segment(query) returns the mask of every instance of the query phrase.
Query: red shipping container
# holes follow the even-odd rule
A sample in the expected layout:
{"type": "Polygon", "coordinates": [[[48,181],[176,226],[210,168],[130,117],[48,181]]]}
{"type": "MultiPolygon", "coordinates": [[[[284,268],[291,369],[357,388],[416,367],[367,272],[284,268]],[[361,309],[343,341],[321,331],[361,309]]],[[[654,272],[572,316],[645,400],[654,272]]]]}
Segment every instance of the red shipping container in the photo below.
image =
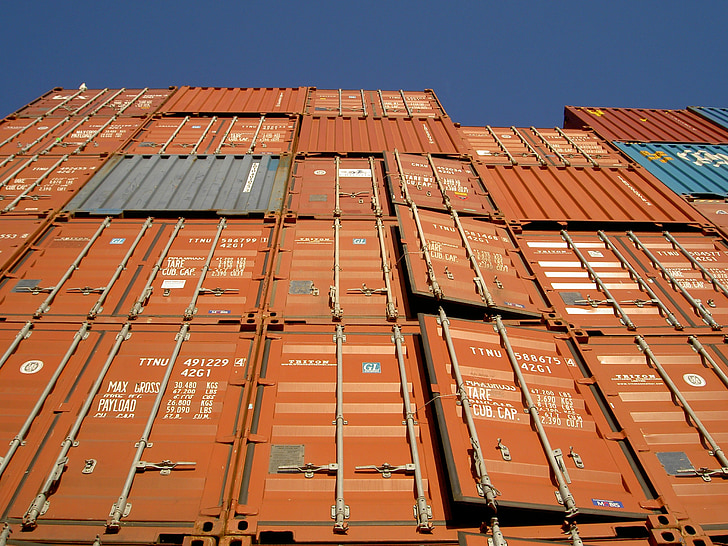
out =
{"type": "Polygon", "coordinates": [[[426,90],[422,92],[413,91],[351,90],[336,89],[332,90],[321,90],[310,87],[306,107],[306,114],[321,116],[354,116],[395,117],[399,116],[418,117],[437,117],[446,115],[439,101],[432,90],[426,90]]]}
{"type": "Polygon", "coordinates": [[[174,94],[159,110],[159,113],[180,114],[227,114],[258,113],[299,114],[303,113],[308,89],[304,87],[290,88],[240,88],[196,87],[182,86],[174,94]]]}
{"type": "Polygon", "coordinates": [[[570,129],[580,129],[591,128],[604,139],[645,142],[690,142],[715,144],[728,143],[728,131],[687,110],[668,110],[637,108],[615,108],[566,106],[564,113],[564,127],[570,129]]]}

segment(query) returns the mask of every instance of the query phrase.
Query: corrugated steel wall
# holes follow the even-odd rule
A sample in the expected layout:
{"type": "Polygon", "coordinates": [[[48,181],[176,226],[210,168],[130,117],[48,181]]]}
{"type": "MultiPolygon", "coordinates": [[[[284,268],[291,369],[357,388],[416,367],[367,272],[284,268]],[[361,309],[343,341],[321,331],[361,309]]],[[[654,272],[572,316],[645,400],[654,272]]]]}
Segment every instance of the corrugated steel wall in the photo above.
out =
{"type": "Polygon", "coordinates": [[[728,531],[725,455],[728,375],[724,330],[728,320],[728,255],[723,146],[728,136],[713,108],[684,111],[567,107],[566,129],[470,127],[454,124],[432,91],[320,90],[313,88],[184,88],[164,90],[51,90],[0,123],[0,444],[0,544],[185,544],[197,546],[292,543],[437,545],[580,544],[655,546],[723,544],[728,531]]]}

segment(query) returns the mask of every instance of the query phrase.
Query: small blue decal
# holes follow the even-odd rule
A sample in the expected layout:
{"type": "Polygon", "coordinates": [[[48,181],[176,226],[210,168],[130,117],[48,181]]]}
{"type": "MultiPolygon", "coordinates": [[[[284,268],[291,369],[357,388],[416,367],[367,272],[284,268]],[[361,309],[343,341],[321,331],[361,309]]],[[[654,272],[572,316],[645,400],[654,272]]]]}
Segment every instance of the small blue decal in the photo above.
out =
{"type": "Polygon", "coordinates": [[[362,373],[381,373],[381,362],[362,362],[362,373]]]}
{"type": "Polygon", "coordinates": [[[353,240],[353,244],[356,245],[365,245],[366,243],[366,239],[364,238],[354,238],[353,240]]]}
{"type": "Polygon", "coordinates": [[[110,242],[109,244],[116,245],[120,245],[124,243],[125,242],[125,238],[113,238],[110,242]]]}
{"type": "Polygon", "coordinates": [[[596,499],[592,499],[593,505],[598,507],[617,508],[624,508],[623,502],[608,500],[596,499]]]}
{"type": "Polygon", "coordinates": [[[232,312],[229,310],[210,310],[209,309],[208,314],[229,314],[232,312]]]}

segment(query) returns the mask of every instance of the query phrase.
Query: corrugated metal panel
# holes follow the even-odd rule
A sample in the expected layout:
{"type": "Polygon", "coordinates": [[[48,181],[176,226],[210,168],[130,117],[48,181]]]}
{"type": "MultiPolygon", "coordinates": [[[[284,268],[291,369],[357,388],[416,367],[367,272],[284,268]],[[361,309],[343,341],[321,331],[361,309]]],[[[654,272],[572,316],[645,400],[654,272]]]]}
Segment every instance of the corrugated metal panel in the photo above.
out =
{"type": "Polygon", "coordinates": [[[447,528],[427,417],[415,342],[410,332],[384,327],[358,330],[350,325],[345,332],[330,325],[325,330],[285,332],[266,340],[245,464],[235,513],[246,518],[247,532],[254,535],[274,531],[288,531],[296,542],[340,541],[396,543],[414,540],[419,544],[454,539],[454,531],[447,528]],[[425,522],[435,526],[430,532],[418,533],[419,508],[425,509],[425,522]],[[349,530],[335,529],[341,511],[341,523],[349,530]],[[414,467],[413,450],[418,452],[417,471],[414,467]],[[418,518],[413,518],[413,505],[418,508],[418,518]]]}
{"type": "Polygon", "coordinates": [[[728,130],[728,108],[697,106],[689,106],[688,110],[728,130]]]}
{"type": "Polygon", "coordinates": [[[703,218],[686,203],[651,175],[641,170],[603,168],[566,169],[551,167],[526,167],[484,166],[476,163],[475,167],[496,205],[507,219],[521,221],[587,221],[680,222],[704,222],[703,218]]]}
{"type": "Polygon", "coordinates": [[[191,153],[206,154],[282,154],[291,152],[297,127],[297,118],[293,116],[287,117],[247,117],[243,118],[193,117],[166,117],[151,119],[145,126],[125,148],[126,153],[147,154],[156,153],[179,154],[191,153]]]}
{"type": "Polygon", "coordinates": [[[62,208],[86,183],[102,166],[106,158],[91,155],[85,156],[75,155],[58,157],[36,156],[18,157],[7,162],[0,170],[0,214],[31,214],[36,215],[49,214],[62,208]]]}
{"type": "Polygon", "coordinates": [[[265,275],[273,225],[257,220],[228,219],[224,222],[213,220],[150,220],[119,220],[79,219],[55,223],[23,256],[0,284],[0,314],[10,320],[27,320],[33,317],[56,321],[93,319],[106,322],[122,322],[128,318],[148,322],[176,324],[185,319],[195,322],[239,322],[244,314],[255,311],[259,304],[261,286],[265,275]]]}
{"type": "Polygon", "coordinates": [[[728,145],[708,145],[641,143],[615,143],[619,148],[678,194],[698,196],[728,196],[728,145]]]}
{"type": "Polygon", "coordinates": [[[404,314],[404,304],[391,231],[392,224],[372,219],[368,220],[339,218],[327,220],[302,220],[284,227],[279,245],[280,251],[273,273],[273,287],[270,298],[270,309],[286,320],[330,323],[332,318],[371,323],[380,323],[395,319],[398,313],[404,314]]]}
{"type": "Polygon", "coordinates": [[[700,525],[726,528],[725,507],[728,502],[728,490],[723,479],[716,479],[727,465],[725,457],[716,447],[728,438],[728,385],[726,361],[728,353],[722,336],[592,337],[582,352],[599,386],[633,446],[650,479],[656,486],[664,503],[674,511],[684,513],[700,525]]]}
{"type": "Polygon", "coordinates": [[[110,160],[108,167],[91,181],[67,206],[68,211],[95,214],[117,214],[133,212],[174,214],[195,211],[215,212],[221,214],[263,214],[280,209],[290,162],[289,156],[249,155],[122,155],[110,160]]]}
{"type": "Polygon", "coordinates": [[[114,118],[95,114],[88,119],[71,118],[66,121],[49,118],[40,123],[29,124],[27,118],[0,121],[0,154],[6,155],[17,154],[33,154],[40,153],[58,155],[72,152],[96,155],[113,153],[120,149],[142,124],[143,119],[130,117],[114,118]]]}
{"type": "Polygon", "coordinates": [[[306,114],[321,116],[358,116],[393,117],[397,116],[420,117],[437,117],[446,115],[439,101],[432,90],[426,90],[422,92],[413,91],[351,90],[336,89],[332,90],[319,90],[312,87],[309,91],[306,107],[306,114]]]}
{"type": "Polygon", "coordinates": [[[543,289],[561,317],[578,328],[603,329],[612,334],[628,334],[628,329],[640,332],[656,330],[668,335],[684,329],[710,331],[713,326],[709,322],[712,318],[718,326],[728,323],[728,299],[717,286],[713,287],[710,274],[721,284],[728,276],[728,247],[722,238],[694,233],[631,233],[660,263],[655,267],[646,253],[624,232],[595,231],[587,232],[569,230],[561,232],[553,231],[525,232],[515,239],[543,289]],[[703,266],[707,273],[700,271],[703,266]]]}
{"type": "MultiPolygon", "coordinates": [[[[220,517],[226,505],[226,482],[230,481],[248,364],[252,355],[252,339],[244,339],[237,330],[184,325],[161,327],[142,324],[108,327],[93,326],[88,337],[79,336],[77,351],[71,351],[74,327],[38,326],[6,362],[0,388],[16,387],[11,395],[1,397],[0,407],[9,433],[18,428],[54,372],[61,367],[56,356],[70,351],[67,365],[27,437],[7,471],[2,489],[3,513],[26,529],[25,537],[38,542],[56,541],[62,536],[67,543],[91,543],[95,534],[111,533],[147,544],[158,542],[160,532],[173,535],[177,544],[190,532],[201,535],[220,533],[223,525],[220,517]]],[[[12,339],[19,327],[2,327],[2,338],[12,339]]]]}
{"type": "Polygon", "coordinates": [[[668,110],[637,108],[614,108],[565,106],[564,127],[571,129],[593,128],[605,140],[619,140],[649,142],[691,142],[716,144],[728,143],[728,131],[687,110],[668,110]]]}
{"type": "Polygon", "coordinates": [[[304,116],[302,123],[297,152],[304,153],[324,152],[333,153],[380,153],[385,150],[398,150],[403,153],[414,153],[459,154],[462,146],[454,125],[449,118],[384,118],[341,116],[336,117],[304,116]]]}
{"type": "Polygon", "coordinates": [[[33,118],[43,116],[58,118],[87,115],[94,111],[101,115],[113,116],[123,109],[122,116],[131,117],[142,117],[154,113],[165,100],[174,92],[174,88],[166,89],[88,89],[83,91],[69,89],[55,88],[14,113],[10,117],[33,118]]]}
{"type": "Polygon", "coordinates": [[[619,154],[593,132],[573,129],[562,130],[558,128],[549,129],[523,128],[461,127],[457,128],[474,160],[486,164],[515,165],[542,165],[584,167],[588,166],[611,167],[623,167],[629,164],[619,154]]]}
{"type": "Polygon", "coordinates": [[[193,114],[200,113],[218,114],[257,113],[274,113],[297,114],[303,114],[307,92],[307,87],[287,88],[239,88],[195,87],[183,86],[160,108],[159,113],[193,114]]]}
{"type": "Polygon", "coordinates": [[[388,174],[389,189],[394,202],[405,203],[410,199],[418,206],[444,211],[450,207],[459,212],[492,217],[500,215],[484,188],[482,182],[468,160],[440,158],[436,157],[385,152],[385,164],[388,174]]]}
{"type": "Polygon", "coordinates": [[[48,220],[36,218],[28,217],[21,218],[17,217],[3,217],[0,221],[0,273],[4,273],[6,268],[22,251],[24,247],[32,242],[41,230],[45,227],[48,220]]]}
{"type": "Polygon", "coordinates": [[[337,208],[344,217],[361,216],[372,218],[379,212],[385,216],[390,215],[390,207],[384,183],[385,175],[382,159],[373,157],[365,158],[336,157],[332,158],[307,157],[295,160],[286,207],[290,212],[299,216],[333,217],[337,208]]]}
{"type": "Polygon", "coordinates": [[[479,488],[492,495],[485,484],[490,485],[500,493],[495,499],[499,506],[522,509],[541,514],[550,513],[571,519],[575,509],[584,514],[599,514],[616,519],[643,518],[652,512],[641,507],[647,498],[618,441],[604,439],[613,432],[592,391],[580,383],[586,378],[567,341],[561,336],[536,328],[449,319],[441,312],[440,317],[420,316],[432,391],[437,394],[434,404],[454,501],[472,504],[487,504],[490,499],[479,492],[479,488]]]}
{"type": "Polygon", "coordinates": [[[509,313],[540,316],[544,304],[538,294],[538,288],[526,278],[528,274],[513,256],[515,248],[507,231],[492,224],[465,217],[461,218],[437,212],[412,209],[398,205],[397,210],[410,289],[414,294],[448,302],[456,302],[485,307],[509,313]]]}

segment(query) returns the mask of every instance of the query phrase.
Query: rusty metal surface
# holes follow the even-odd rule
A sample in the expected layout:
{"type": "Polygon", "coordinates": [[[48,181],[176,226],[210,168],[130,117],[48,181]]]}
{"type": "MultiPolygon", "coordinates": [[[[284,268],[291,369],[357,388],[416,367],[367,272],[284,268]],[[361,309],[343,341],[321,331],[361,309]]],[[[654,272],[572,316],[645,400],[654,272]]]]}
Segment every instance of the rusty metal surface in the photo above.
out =
{"type": "MultiPolygon", "coordinates": [[[[161,529],[180,540],[187,534],[213,534],[221,532],[226,483],[232,476],[234,441],[242,414],[241,405],[253,342],[236,331],[192,326],[187,333],[177,325],[164,327],[136,324],[131,327],[92,327],[87,337],[79,342],[30,432],[25,445],[20,446],[1,484],[3,520],[15,520],[16,535],[43,542],[64,536],[66,540],[92,544],[95,535],[111,535],[120,540],[145,538],[144,543],[156,542],[161,529]],[[110,525],[110,510],[125,493],[119,530],[110,525]],[[40,493],[48,502],[47,508],[36,500],[40,493]],[[131,487],[124,491],[130,475],[131,487]],[[51,475],[52,486],[45,481],[51,475]]],[[[5,389],[14,384],[15,392],[2,397],[3,435],[7,435],[25,418],[54,371],[59,369],[57,355],[70,349],[75,328],[37,326],[0,370],[13,383],[0,382],[5,389]]],[[[4,326],[1,335],[7,342],[18,330],[4,326]]]]}
{"type": "Polygon", "coordinates": [[[581,347],[586,362],[651,480],[656,486],[666,506],[677,512],[685,513],[699,525],[726,529],[725,507],[728,490],[724,477],[725,457],[720,449],[728,437],[727,417],[728,413],[727,352],[722,336],[686,336],[594,337],[581,347]],[[692,340],[705,352],[698,352],[692,340]]]}
{"type": "Polygon", "coordinates": [[[545,307],[536,287],[515,251],[515,247],[507,231],[493,224],[464,217],[458,218],[472,254],[468,250],[453,215],[438,212],[418,210],[416,220],[412,208],[397,205],[401,241],[404,246],[405,261],[410,289],[414,294],[443,301],[458,302],[516,314],[539,315],[545,307]],[[418,230],[417,222],[422,226],[424,241],[418,230]],[[428,259],[433,268],[428,268],[428,259]],[[473,262],[477,263],[477,272],[473,262]],[[422,251],[427,248],[427,255],[422,251]]]}
{"type": "Polygon", "coordinates": [[[107,159],[99,156],[35,156],[13,158],[0,168],[0,215],[45,215],[61,209],[99,170],[107,159]]]}
{"type": "Polygon", "coordinates": [[[159,109],[159,113],[182,114],[196,114],[200,113],[219,114],[260,113],[298,114],[303,113],[307,92],[307,87],[287,88],[239,88],[197,87],[181,86],[163,106],[159,109]]]}
{"type": "Polygon", "coordinates": [[[397,256],[394,251],[393,222],[382,222],[381,236],[375,219],[345,219],[315,220],[306,219],[284,226],[279,244],[280,249],[273,271],[273,285],[269,305],[278,316],[290,321],[331,322],[332,318],[380,323],[395,318],[398,313],[404,314],[404,300],[399,272],[396,266],[397,256]],[[388,295],[387,279],[391,287],[388,295]],[[382,257],[382,245],[386,253],[382,257]]]}
{"type": "Polygon", "coordinates": [[[651,175],[643,170],[603,168],[566,169],[551,167],[526,167],[486,166],[475,163],[475,167],[496,205],[507,219],[524,222],[538,221],[653,222],[701,223],[705,220],[669,189],[651,175]]]}
{"type": "Polygon", "coordinates": [[[182,215],[192,212],[209,214],[256,215],[261,216],[281,209],[291,156],[250,155],[138,155],[126,154],[114,156],[105,167],[67,206],[66,210],[74,213],[119,215],[124,213],[182,215]]]}
{"type": "MultiPolygon", "coordinates": [[[[342,334],[339,353],[337,328],[329,325],[308,329],[296,328],[267,338],[248,436],[248,444],[235,514],[248,524],[246,533],[256,536],[269,531],[289,531],[297,542],[415,541],[419,544],[454,538],[453,531],[446,528],[432,443],[412,332],[402,334],[400,351],[392,337],[393,329],[388,327],[366,328],[347,327],[342,334]],[[417,476],[413,467],[412,449],[417,449],[424,501],[431,511],[432,532],[418,532],[412,509],[417,500],[417,476]],[[337,484],[341,487],[341,507],[346,506],[346,530],[335,531],[332,506],[337,505],[337,484]],[[404,422],[410,411],[414,419],[414,445],[408,445],[408,429],[404,422]],[[341,450],[337,453],[337,415],[343,416],[341,450]],[[401,382],[407,385],[409,407],[405,407],[401,382]],[[398,357],[402,359],[403,374],[399,372],[398,357]],[[341,373],[340,389],[336,378],[341,373]]],[[[234,519],[228,527],[238,529],[234,519]]]]}
{"type": "Polygon", "coordinates": [[[102,321],[120,322],[130,317],[136,320],[177,324],[186,319],[210,323],[238,322],[259,305],[260,291],[268,262],[267,257],[273,226],[257,221],[229,219],[223,223],[215,220],[120,220],[79,219],[55,223],[23,256],[12,270],[7,272],[0,283],[0,311],[7,319],[25,320],[35,316],[46,321],[92,318],[102,321]]]}
{"type": "Polygon", "coordinates": [[[324,152],[329,153],[344,153],[348,152],[367,153],[381,153],[385,150],[398,150],[403,153],[459,154],[462,145],[453,123],[449,118],[378,118],[358,116],[303,116],[297,152],[306,153],[324,152]]]}
{"type": "Polygon", "coordinates": [[[442,211],[447,209],[448,204],[458,212],[488,216],[498,215],[497,211],[484,188],[482,182],[468,160],[439,158],[430,155],[426,156],[385,152],[385,165],[387,170],[390,194],[395,202],[407,202],[407,193],[418,206],[442,211]],[[407,189],[402,188],[406,183],[407,189]]]}
{"type": "Polygon", "coordinates": [[[571,518],[569,506],[558,502],[556,477],[546,454],[552,453],[567,484],[565,489],[571,496],[580,514],[600,514],[617,519],[645,517],[649,512],[640,505],[647,498],[617,440],[604,438],[612,432],[570,349],[566,338],[538,328],[504,326],[514,355],[511,362],[503,339],[493,324],[449,319],[447,334],[436,316],[421,316],[421,323],[431,386],[437,397],[434,403],[452,492],[457,502],[485,504],[486,500],[477,488],[478,480],[473,471],[473,439],[477,435],[489,481],[497,491],[495,501],[502,509],[519,508],[539,513],[571,518]],[[528,391],[547,440],[541,439],[531,422],[521,389],[528,391]],[[467,427],[464,415],[470,411],[475,433],[467,427]],[[468,398],[468,410],[456,401],[459,396],[468,398]],[[463,382],[459,387],[454,369],[457,364],[463,382]],[[523,375],[523,381],[516,380],[515,368],[523,375]],[[447,348],[448,340],[452,344],[453,354],[447,348]]]}
{"type": "Polygon", "coordinates": [[[589,127],[606,140],[616,140],[646,142],[690,142],[715,144],[728,143],[728,131],[687,110],[668,110],[637,108],[586,107],[566,106],[564,112],[564,127],[571,129],[582,129],[589,127]]]}
{"type": "Polygon", "coordinates": [[[112,116],[123,110],[122,116],[131,117],[143,117],[154,113],[165,100],[174,92],[174,88],[163,89],[89,89],[82,91],[71,89],[55,88],[9,116],[13,117],[30,118],[43,117],[62,118],[68,116],[84,116],[95,110],[101,115],[112,116]]]}
{"type": "Polygon", "coordinates": [[[629,163],[619,153],[592,131],[554,128],[549,129],[523,128],[474,127],[461,126],[457,129],[464,142],[468,152],[474,160],[484,164],[534,166],[542,165],[582,167],[592,166],[607,167],[626,167],[629,163]]]}
{"type": "Polygon", "coordinates": [[[324,90],[309,88],[305,114],[321,116],[363,116],[386,117],[437,117],[446,115],[439,101],[432,90],[418,91],[348,90],[337,89],[324,90]]]}
{"type": "Polygon", "coordinates": [[[294,162],[288,197],[286,201],[286,209],[299,216],[332,217],[337,209],[337,190],[338,192],[338,209],[344,217],[361,216],[372,218],[377,214],[377,205],[383,215],[387,217],[390,213],[389,200],[384,186],[385,174],[382,159],[371,156],[367,158],[358,158],[338,157],[330,158],[308,157],[298,159],[294,162]]]}
{"type": "Polygon", "coordinates": [[[707,320],[711,316],[720,326],[728,322],[728,301],[719,286],[728,278],[728,249],[722,237],[691,233],[669,233],[687,254],[660,233],[633,233],[665,268],[654,267],[645,253],[640,251],[625,232],[568,230],[560,233],[556,231],[524,232],[515,239],[548,298],[563,318],[578,328],[595,328],[616,329],[615,334],[654,328],[668,335],[686,328],[712,330],[707,320]],[[709,315],[702,317],[698,308],[666,276],[668,272],[709,315]],[[705,273],[691,262],[691,258],[706,269],[705,273]],[[717,283],[714,287],[711,274],[717,283]]]}
{"type": "Polygon", "coordinates": [[[297,125],[296,117],[208,117],[177,117],[152,118],[123,150],[127,153],[144,154],[166,153],[171,154],[282,154],[291,152],[297,125]]]}
{"type": "Polygon", "coordinates": [[[125,117],[115,118],[95,114],[86,120],[73,117],[64,122],[55,118],[47,118],[40,123],[30,124],[26,118],[0,121],[0,154],[4,155],[21,154],[28,156],[41,153],[60,155],[73,152],[86,155],[96,155],[113,153],[120,149],[136,132],[143,122],[143,118],[125,117]]]}

